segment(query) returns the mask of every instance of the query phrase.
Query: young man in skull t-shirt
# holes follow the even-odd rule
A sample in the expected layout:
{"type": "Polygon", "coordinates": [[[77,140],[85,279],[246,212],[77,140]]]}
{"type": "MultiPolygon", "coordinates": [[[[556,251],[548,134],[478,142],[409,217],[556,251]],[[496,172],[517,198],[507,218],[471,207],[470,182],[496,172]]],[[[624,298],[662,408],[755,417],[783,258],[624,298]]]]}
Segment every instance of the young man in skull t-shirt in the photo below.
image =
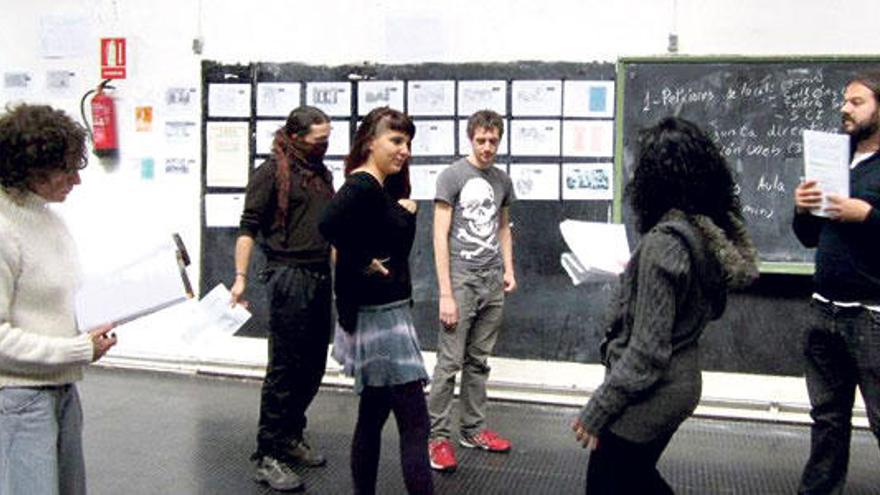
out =
{"type": "Polygon", "coordinates": [[[473,114],[468,121],[468,134],[472,147],[471,155],[455,162],[439,175],[436,186],[433,239],[439,291],[439,316],[441,324],[438,340],[437,358],[428,404],[431,421],[431,439],[429,450],[432,468],[450,472],[458,466],[451,441],[451,409],[456,372],[461,371],[460,398],[460,445],[495,452],[510,451],[510,442],[485,426],[486,383],[490,369],[487,363],[500,329],[505,295],[516,288],[508,207],[514,198],[511,180],[504,171],[493,165],[503,131],[503,120],[496,112],[484,110],[473,114]]]}

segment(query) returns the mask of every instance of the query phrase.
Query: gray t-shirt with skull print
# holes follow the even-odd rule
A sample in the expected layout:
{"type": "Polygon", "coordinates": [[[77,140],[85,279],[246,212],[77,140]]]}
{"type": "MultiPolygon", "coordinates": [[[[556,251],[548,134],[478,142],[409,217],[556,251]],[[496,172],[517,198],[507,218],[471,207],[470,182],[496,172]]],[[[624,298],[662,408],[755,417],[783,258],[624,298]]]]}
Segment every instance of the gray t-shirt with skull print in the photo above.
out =
{"type": "Polygon", "coordinates": [[[451,269],[479,269],[501,267],[503,263],[498,236],[498,224],[500,210],[510,205],[515,199],[511,180],[503,170],[493,165],[484,170],[470,164],[465,157],[456,161],[443,171],[437,178],[435,200],[445,202],[453,207],[453,213],[449,236],[451,269]]]}

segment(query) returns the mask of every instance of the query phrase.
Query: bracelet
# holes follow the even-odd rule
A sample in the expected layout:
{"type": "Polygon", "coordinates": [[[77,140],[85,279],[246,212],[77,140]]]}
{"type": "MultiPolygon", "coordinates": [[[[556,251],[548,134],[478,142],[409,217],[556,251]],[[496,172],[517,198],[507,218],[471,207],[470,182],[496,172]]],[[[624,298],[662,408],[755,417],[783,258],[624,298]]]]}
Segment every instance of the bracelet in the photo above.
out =
{"type": "Polygon", "coordinates": [[[236,277],[240,276],[244,278],[247,278],[247,274],[243,272],[236,272],[236,277]]]}

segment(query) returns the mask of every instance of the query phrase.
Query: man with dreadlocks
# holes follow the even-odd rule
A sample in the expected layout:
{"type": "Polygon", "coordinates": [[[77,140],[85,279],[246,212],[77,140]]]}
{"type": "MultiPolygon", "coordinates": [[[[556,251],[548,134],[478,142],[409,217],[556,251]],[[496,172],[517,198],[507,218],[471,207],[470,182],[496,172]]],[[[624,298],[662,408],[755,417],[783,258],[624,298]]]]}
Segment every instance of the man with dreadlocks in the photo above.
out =
{"type": "Polygon", "coordinates": [[[235,281],[231,291],[232,304],[239,303],[246,288],[248,270],[255,239],[261,235],[260,246],[267,259],[266,268],[260,275],[268,290],[269,312],[268,363],[262,390],[257,446],[253,459],[257,462],[255,478],[277,490],[301,489],[303,483],[290,466],[295,464],[313,467],[325,465],[326,460],[304,441],[303,434],[307,422],[305,412],[316,394],[324,373],[331,328],[330,246],[318,231],[317,225],[333,195],[332,175],[323,162],[331,129],[330,120],[320,109],[302,105],[291,112],[284,126],[275,133],[273,153],[253,174],[247,187],[245,203],[235,248],[235,281]]]}

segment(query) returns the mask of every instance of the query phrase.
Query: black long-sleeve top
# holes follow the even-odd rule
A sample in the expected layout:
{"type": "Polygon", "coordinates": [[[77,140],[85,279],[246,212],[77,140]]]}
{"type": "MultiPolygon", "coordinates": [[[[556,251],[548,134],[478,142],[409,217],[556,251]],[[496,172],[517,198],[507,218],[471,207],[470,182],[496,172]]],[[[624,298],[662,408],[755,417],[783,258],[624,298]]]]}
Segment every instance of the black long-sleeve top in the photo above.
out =
{"type": "Polygon", "coordinates": [[[850,197],[861,199],[871,204],[872,209],[865,221],[860,223],[834,221],[807,213],[796,213],[793,222],[794,233],[805,247],[816,247],[814,285],[815,291],[828,299],[841,302],[861,302],[867,304],[880,304],[880,153],[876,153],[850,170],[850,197]]]}
{"type": "Polygon", "coordinates": [[[256,239],[261,235],[260,244],[269,264],[311,265],[329,263],[330,243],[319,233],[318,224],[324,211],[331,201],[333,190],[328,178],[296,166],[292,167],[288,209],[286,225],[282,227],[275,220],[277,204],[277,188],[275,182],[277,162],[271,157],[255,170],[247,186],[245,203],[240,222],[239,235],[247,235],[256,239]]]}
{"type": "Polygon", "coordinates": [[[415,216],[386,194],[378,180],[368,173],[359,172],[349,175],[325,212],[319,226],[320,231],[337,250],[335,286],[338,308],[340,303],[354,307],[383,304],[410,298],[412,290],[409,265],[409,256],[415,236],[415,216]],[[391,273],[387,276],[366,272],[373,259],[386,260],[383,264],[391,273]]]}

